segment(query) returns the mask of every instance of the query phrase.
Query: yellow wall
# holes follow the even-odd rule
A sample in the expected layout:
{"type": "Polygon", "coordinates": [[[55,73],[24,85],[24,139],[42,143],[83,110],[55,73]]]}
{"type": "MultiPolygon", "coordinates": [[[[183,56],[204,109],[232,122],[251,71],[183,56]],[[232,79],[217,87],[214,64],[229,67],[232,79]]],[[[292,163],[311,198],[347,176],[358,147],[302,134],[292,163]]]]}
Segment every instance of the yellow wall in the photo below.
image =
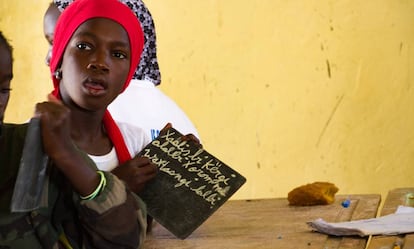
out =
{"type": "MultiPolygon", "coordinates": [[[[234,198],[256,198],[283,197],[294,187],[317,180],[334,182],[340,189],[340,194],[357,193],[377,193],[386,194],[388,190],[398,187],[413,186],[414,138],[414,1],[380,0],[375,1],[353,0],[330,1],[238,0],[146,0],[157,26],[159,59],[163,80],[161,88],[178,102],[197,126],[206,149],[247,177],[247,183],[235,194],[234,198]]],[[[51,85],[43,60],[47,47],[42,35],[42,16],[49,0],[0,1],[0,27],[12,41],[15,48],[15,77],[10,105],[5,121],[22,122],[29,118],[35,101],[43,100],[51,85]]]]}

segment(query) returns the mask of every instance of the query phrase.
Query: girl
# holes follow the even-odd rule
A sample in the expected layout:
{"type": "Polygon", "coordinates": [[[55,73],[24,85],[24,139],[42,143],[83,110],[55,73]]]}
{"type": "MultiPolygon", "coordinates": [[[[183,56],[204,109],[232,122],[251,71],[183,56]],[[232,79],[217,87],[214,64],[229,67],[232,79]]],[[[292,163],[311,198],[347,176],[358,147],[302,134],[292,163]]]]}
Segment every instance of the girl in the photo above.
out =
{"type": "MultiPolygon", "coordinates": [[[[87,0],[76,1],[63,12],[56,26],[50,68],[53,76],[54,88],[53,95],[62,101],[63,105],[58,105],[52,102],[46,102],[38,105],[38,111],[46,114],[43,124],[42,129],[56,129],[53,125],[62,126],[54,117],[55,122],[50,122],[47,117],[51,113],[57,113],[71,125],[64,130],[70,133],[71,141],[81,150],[88,154],[101,170],[110,171],[118,165],[123,169],[128,169],[128,176],[121,176],[134,192],[138,192],[142,186],[156,175],[157,169],[147,158],[141,157],[131,158],[136,154],[146,145],[150,142],[141,129],[125,124],[116,124],[107,110],[108,105],[126,88],[138,64],[144,41],[142,30],[137,19],[128,7],[115,0],[87,0]],[[127,177],[134,179],[133,184],[128,181],[127,177]]],[[[143,236],[145,232],[144,221],[141,228],[143,236]]],[[[80,182],[86,182],[77,177],[80,182]]],[[[123,215],[124,220],[129,218],[123,215]]]]}
{"type": "MultiPolygon", "coordinates": [[[[1,182],[2,190],[2,208],[0,214],[0,247],[19,248],[138,248],[142,245],[145,234],[145,208],[141,201],[125,187],[124,183],[111,173],[97,170],[96,166],[83,151],[102,160],[101,164],[109,168],[121,164],[126,164],[135,169],[134,176],[140,175],[143,183],[153,178],[156,173],[156,167],[145,158],[130,158],[149,142],[138,129],[124,125],[119,127],[112,119],[106,108],[121,91],[126,88],[138,63],[143,43],[143,35],[137,19],[127,7],[116,0],[76,0],[61,16],[56,28],[52,59],[50,65],[55,89],[46,102],[36,104],[36,116],[41,120],[41,130],[44,150],[49,156],[46,188],[42,200],[41,208],[28,213],[11,213],[3,204],[10,200],[10,182],[1,182]],[[123,136],[128,133],[135,135],[134,139],[124,140],[123,136]]],[[[19,168],[13,163],[15,171],[19,168]]]]}

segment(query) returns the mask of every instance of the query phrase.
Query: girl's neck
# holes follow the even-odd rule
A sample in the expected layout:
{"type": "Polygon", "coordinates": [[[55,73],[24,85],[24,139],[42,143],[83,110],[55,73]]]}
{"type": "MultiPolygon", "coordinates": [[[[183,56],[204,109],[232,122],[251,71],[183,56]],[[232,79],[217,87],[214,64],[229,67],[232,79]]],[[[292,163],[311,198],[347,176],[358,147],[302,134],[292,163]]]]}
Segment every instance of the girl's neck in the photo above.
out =
{"type": "Polygon", "coordinates": [[[103,117],[104,113],[79,111],[71,109],[71,136],[75,144],[82,150],[89,154],[94,155],[103,155],[109,153],[112,148],[112,144],[107,135],[104,128],[103,123],[103,117]]]}

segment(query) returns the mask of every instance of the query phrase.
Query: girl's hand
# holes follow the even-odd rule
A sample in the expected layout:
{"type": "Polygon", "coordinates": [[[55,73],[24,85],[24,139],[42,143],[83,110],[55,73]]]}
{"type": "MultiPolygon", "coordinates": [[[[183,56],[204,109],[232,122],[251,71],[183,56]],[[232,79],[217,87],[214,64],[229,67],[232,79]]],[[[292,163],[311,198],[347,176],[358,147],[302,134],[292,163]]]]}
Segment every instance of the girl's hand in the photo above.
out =
{"type": "Polygon", "coordinates": [[[63,155],[69,150],[73,149],[73,145],[71,141],[70,132],[70,110],[53,95],[49,94],[48,97],[48,101],[36,104],[35,111],[35,117],[39,117],[41,124],[41,129],[44,149],[47,154],[53,159],[57,159],[63,155]]]}
{"type": "MultiPolygon", "coordinates": [[[[181,140],[186,141],[193,141],[193,142],[201,147],[203,146],[200,143],[200,141],[195,135],[191,134],[186,134],[181,137],[181,140]]],[[[160,136],[161,135],[165,134],[167,130],[173,127],[171,123],[167,123],[164,127],[160,132],[160,136]]]]}
{"type": "Polygon", "coordinates": [[[148,182],[155,177],[158,171],[157,166],[150,161],[147,157],[135,157],[122,165],[120,165],[111,172],[126,183],[127,187],[133,192],[138,193],[142,191],[146,184],[148,182]]]}

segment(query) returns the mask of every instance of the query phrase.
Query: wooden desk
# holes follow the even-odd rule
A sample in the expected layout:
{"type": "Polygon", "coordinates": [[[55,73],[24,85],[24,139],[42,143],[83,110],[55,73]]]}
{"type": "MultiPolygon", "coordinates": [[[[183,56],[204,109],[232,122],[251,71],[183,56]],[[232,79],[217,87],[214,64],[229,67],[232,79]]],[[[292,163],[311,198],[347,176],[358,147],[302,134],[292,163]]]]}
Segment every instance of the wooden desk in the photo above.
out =
{"type": "MultiPolygon", "coordinates": [[[[414,249],[414,234],[406,234],[408,235],[394,236],[372,236],[371,240],[367,249],[393,249],[394,244],[398,238],[404,243],[401,249],[414,249]]],[[[390,191],[387,196],[383,207],[380,213],[380,216],[388,215],[389,214],[394,213],[399,205],[405,205],[405,195],[408,193],[414,193],[414,188],[400,188],[396,189],[390,191]]]]}
{"type": "Polygon", "coordinates": [[[235,249],[239,248],[260,249],[272,248],[283,249],[343,249],[348,248],[365,249],[367,239],[358,237],[333,237],[311,231],[306,222],[320,217],[331,222],[336,222],[375,217],[380,201],[380,195],[350,195],[351,203],[350,208],[342,208],[341,203],[347,196],[340,195],[336,197],[336,202],[331,205],[306,207],[297,207],[289,206],[286,198],[277,199],[243,200],[228,201],[190,236],[184,240],[177,239],[160,225],[156,223],[144,244],[144,249],[199,249],[203,248],[208,249],[218,248],[222,249],[235,249]]]}

